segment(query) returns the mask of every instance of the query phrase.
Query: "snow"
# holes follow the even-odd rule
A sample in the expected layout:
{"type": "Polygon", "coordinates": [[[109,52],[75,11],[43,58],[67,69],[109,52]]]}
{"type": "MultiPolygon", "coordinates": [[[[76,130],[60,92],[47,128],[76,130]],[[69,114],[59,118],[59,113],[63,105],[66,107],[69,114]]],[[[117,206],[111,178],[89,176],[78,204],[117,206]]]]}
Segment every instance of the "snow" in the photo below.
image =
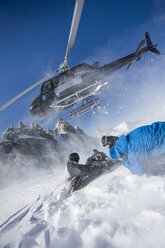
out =
{"type": "Polygon", "coordinates": [[[114,128],[109,128],[103,131],[101,130],[97,130],[96,135],[97,137],[101,139],[103,135],[108,135],[108,136],[110,135],[119,136],[123,134],[125,134],[126,136],[127,133],[140,126],[144,124],[141,122],[123,122],[121,123],[114,128]]]}
{"type": "Polygon", "coordinates": [[[22,247],[26,248],[37,247],[55,247],[59,248],[64,247],[70,248],[77,247],[89,247],[93,248],[112,247],[124,248],[141,247],[156,248],[154,247],[164,248],[165,240],[165,182],[164,177],[148,177],[144,176],[140,177],[132,175],[123,165],[111,173],[103,175],[79,191],[69,194],[65,191],[64,176],[64,170],[59,171],[58,175],[54,175],[42,177],[22,183],[13,187],[4,189],[0,191],[1,206],[0,217],[0,247],[22,247]]]}

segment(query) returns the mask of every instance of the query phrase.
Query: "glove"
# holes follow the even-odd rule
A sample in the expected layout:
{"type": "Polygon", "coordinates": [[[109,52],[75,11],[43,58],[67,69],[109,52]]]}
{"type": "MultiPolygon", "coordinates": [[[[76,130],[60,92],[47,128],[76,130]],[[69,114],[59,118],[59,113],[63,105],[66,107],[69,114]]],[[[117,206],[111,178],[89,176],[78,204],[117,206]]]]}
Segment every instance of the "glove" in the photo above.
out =
{"type": "Polygon", "coordinates": [[[82,164],[78,164],[78,168],[83,168],[85,166],[82,164]]]}

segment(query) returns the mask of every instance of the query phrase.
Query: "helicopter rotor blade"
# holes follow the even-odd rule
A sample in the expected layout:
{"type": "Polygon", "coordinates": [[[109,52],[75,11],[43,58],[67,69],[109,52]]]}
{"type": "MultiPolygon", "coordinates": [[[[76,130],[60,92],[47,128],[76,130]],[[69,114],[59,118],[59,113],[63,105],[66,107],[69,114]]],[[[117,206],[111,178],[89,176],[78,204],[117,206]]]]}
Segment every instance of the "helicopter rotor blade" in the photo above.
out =
{"type": "Polygon", "coordinates": [[[4,110],[5,109],[10,105],[20,98],[27,93],[37,86],[45,81],[57,73],[55,72],[53,72],[53,73],[43,78],[28,88],[22,92],[20,93],[9,101],[2,106],[0,107],[0,111],[4,110]]]}
{"type": "Polygon", "coordinates": [[[0,107],[0,111],[4,110],[6,108],[24,95],[31,90],[51,77],[57,73],[58,73],[62,70],[68,70],[68,68],[69,68],[67,64],[68,56],[70,50],[74,44],[77,32],[80,19],[84,2],[84,0],[76,0],[76,2],[73,16],[72,21],[69,37],[67,47],[65,56],[64,63],[62,63],[59,69],[54,72],[50,75],[45,77],[28,88],[13,98],[2,106],[0,107]]]}
{"type": "Polygon", "coordinates": [[[68,57],[70,49],[71,49],[74,44],[78,28],[81,15],[84,3],[84,0],[76,0],[72,22],[71,26],[70,31],[68,42],[65,56],[64,63],[64,67],[65,65],[67,66],[68,57]]]}

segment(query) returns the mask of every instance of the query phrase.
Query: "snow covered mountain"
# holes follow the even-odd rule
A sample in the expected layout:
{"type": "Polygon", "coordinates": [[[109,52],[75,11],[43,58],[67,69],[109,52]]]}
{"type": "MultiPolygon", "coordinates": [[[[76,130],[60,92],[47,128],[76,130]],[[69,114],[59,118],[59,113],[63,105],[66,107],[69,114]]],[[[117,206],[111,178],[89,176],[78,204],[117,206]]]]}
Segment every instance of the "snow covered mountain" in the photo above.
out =
{"type": "Polygon", "coordinates": [[[139,126],[141,122],[135,122],[137,123],[133,122],[134,123],[128,122],[123,122],[121,123],[114,128],[109,128],[103,131],[99,130],[96,131],[96,135],[99,139],[100,138],[104,135],[110,136],[108,135],[120,136],[121,134],[125,134],[126,136],[126,134],[139,126]]]}

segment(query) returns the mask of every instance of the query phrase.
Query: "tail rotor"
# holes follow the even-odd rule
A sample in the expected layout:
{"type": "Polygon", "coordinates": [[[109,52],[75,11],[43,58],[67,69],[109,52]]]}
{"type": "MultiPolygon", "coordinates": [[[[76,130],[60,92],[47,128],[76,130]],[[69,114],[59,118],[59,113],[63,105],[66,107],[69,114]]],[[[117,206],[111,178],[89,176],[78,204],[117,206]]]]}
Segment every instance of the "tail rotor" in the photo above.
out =
{"type": "Polygon", "coordinates": [[[160,52],[157,48],[156,50],[156,46],[159,44],[153,45],[148,32],[145,33],[145,34],[147,46],[150,50],[151,52],[155,54],[160,55],[160,52]]]}

